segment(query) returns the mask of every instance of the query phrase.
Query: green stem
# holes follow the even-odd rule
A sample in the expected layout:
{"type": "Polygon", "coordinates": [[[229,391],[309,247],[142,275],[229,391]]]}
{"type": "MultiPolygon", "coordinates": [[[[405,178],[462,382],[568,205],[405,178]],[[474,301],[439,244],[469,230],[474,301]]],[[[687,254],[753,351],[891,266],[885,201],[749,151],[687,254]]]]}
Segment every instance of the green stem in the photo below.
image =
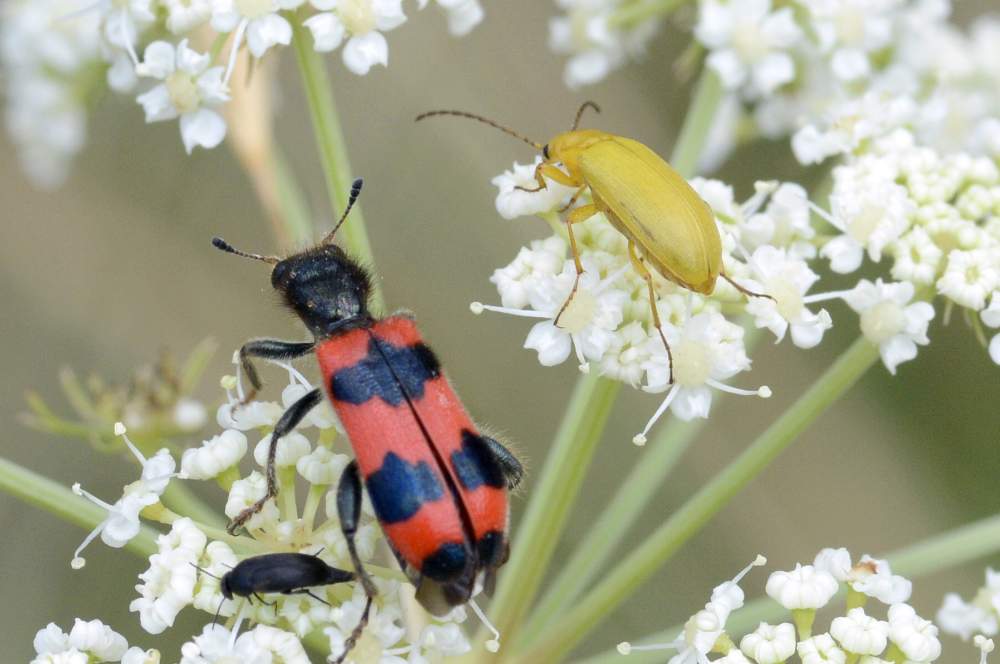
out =
{"type": "Polygon", "coordinates": [[[517,658],[518,662],[556,662],[566,655],[590,630],[605,618],[693,536],[743,488],[756,477],[820,415],[826,411],[879,357],[877,348],[860,337],[824,373],[804,394],[741,454],[690,499],[644,542],[616,565],[598,585],[547,631],[539,642],[517,658]]]}
{"type": "Polygon", "coordinates": [[[663,481],[708,420],[701,419],[687,422],[674,418],[669,420],[647,448],[637,453],[637,459],[629,476],[621,482],[619,491],[610,504],[605,507],[584,538],[574,546],[574,551],[569,561],[563,565],[544,596],[525,623],[524,632],[518,636],[519,643],[527,643],[543,632],[590,583],[598,573],[607,568],[606,564],[626,533],[639,517],[655,492],[663,486],[663,481]]]}
{"type": "Polygon", "coordinates": [[[627,28],[634,26],[648,19],[668,15],[685,3],[689,0],[648,0],[629,5],[615,12],[608,21],[612,27],[627,28]]]}
{"type": "Polygon", "coordinates": [[[716,116],[716,112],[723,96],[722,84],[717,74],[707,66],[704,66],[696,85],[693,99],[684,120],[678,139],[671,156],[671,165],[683,176],[690,177],[696,174],[698,162],[708,135],[716,116]]]}
{"type": "MultiPolygon", "coordinates": [[[[351,184],[355,176],[350,166],[345,139],[322,55],[313,49],[311,36],[297,17],[292,16],[293,34],[292,44],[295,50],[313,126],[332,209],[342,211],[346,208],[351,184]]],[[[345,244],[356,259],[369,268],[374,267],[374,259],[360,206],[356,205],[340,232],[345,244]]],[[[372,293],[371,304],[376,311],[385,309],[381,290],[376,281],[372,293]]]]}
{"type": "Polygon", "coordinates": [[[510,561],[503,570],[500,586],[490,609],[492,619],[502,635],[511,634],[528,610],[550,561],[606,423],[621,384],[590,374],[578,381],[537,484],[532,490],[532,497],[515,537],[510,561]]]}
{"type": "Polygon", "coordinates": [[[275,186],[282,213],[281,219],[295,247],[305,246],[314,240],[314,232],[312,216],[304,195],[284,154],[276,147],[273,155],[272,170],[275,180],[275,186]]]}
{"type": "MultiPolygon", "coordinates": [[[[7,459],[0,458],[0,489],[27,503],[40,508],[68,522],[87,530],[94,528],[108,516],[106,511],[88,500],[75,494],[68,488],[52,480],[7,459]]],[[[125,548],[143,557],[147,557],[157,551],[156,540],[158,533],[152,528],[143,524],[138,535],[127,543],[125,548]]],[[[66,560],[68,565],[72,552],[67,552],[66,560]]]]}
{"type": "Polygon", "coordinates": [[[183,515],[188,516],[194,520],[209,526],[221,527],[226,524],[226,520],[220,513],[213,509],[192,491],[189,486],[180,481],[172,481],[168,486],[162,497],[161,502],[173,511],[183,515]]]}

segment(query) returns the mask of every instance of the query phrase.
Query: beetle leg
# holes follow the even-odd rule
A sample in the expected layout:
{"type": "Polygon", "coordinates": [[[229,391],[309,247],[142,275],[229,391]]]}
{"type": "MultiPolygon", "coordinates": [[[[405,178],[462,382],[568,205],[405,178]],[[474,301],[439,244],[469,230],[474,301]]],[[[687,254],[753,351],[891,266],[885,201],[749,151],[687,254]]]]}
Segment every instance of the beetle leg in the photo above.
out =
{"type": "Polygon", "coordinates": [[[669,370],[669,379],[668,384],[673,384],[674,380],[673,373],[673,360],[671,348],[663,332],[657,306],[652,274],[645,265],[643,259],[637,254],[635,242],[628,240],[628,252],[630,261],[642,279],[646,282],[653,323],[667,353],[669,370]]]}
{"type": "Polygon", "coordinates": [[[537,188],[530,189],[520,186],[513,187],[514,189],[531,193],[537,192],[547,188],[546,178],[566,186],[577,187],[582,184],[551,163],[541,162],[536,167],[534,174],[534,178],[538,184],[537,188]]]}
{"type": "Polygon", "coordinates": [[[278,494],[275,460],[278,440],[293,430],[309,412],[316,405],[320,402],[323,396],[320,388],[315,388],[301,397],[286,410],[277,423],[272,433],[268,451],[268,456],[266,469],[267,489],[263,497],[241,512],[232,520],[227,529],[230,534],[234,534],[236,530],[254,515],[261,511],[267,502],[278,494]]]}
{"type": "Polygon", "coordinates": [[[255,367],[250,358],[256,358],[276,360],[286,360],[296,358],[311,352],[314,348],[316,342],[292,342],[269,339],[260,339],[247,342],[239,349],[239,370],[248,378],[251,387],[237,406],[243,406],[252,401],[263,385],[255,367]]]}
{"type": "Polygon", "coordinates": [[[524,473],[523,466],[514,454],[499,442],[494,439],[487,436],[482,436],[482,439],[496,462],[501,467],[509,489],[513,489],[517,487],[522,479],[524,473]]]}
{"type": "Polygon", "coordinates": [[[729,283],[740,292],[750,297],[761,297],[770,299],[776,301],[773,297],[767,294],[754,292],[747,289],[736,282],[723,272],[719,274],[729,283]]]}
{"type": "Polygon", "coordinates": [[[575,203],[586,188],[586,186],[582,186],[577,190],[569,200],[566,205],[561,208],[556,212],[560,213],[560,214],[570,209],[575,203]]]}
{"type": "Polygon", "coordinates": [[[259,594],[255,593],[252,593],[253,597],[255,598],[264,605],[267,606],[275,606],[276,602],[266,602],[259,594]]]}
{"type": "Polygon", "coordinates": [[[358,577],[367,596],[367,600],[361,618],[349,637],[345,640],[344,650],[332,664],[341,664],[356,644],[367,624],[371,605],[378,590],[364,568],[357,551],[355,542],[362,503],[361,482],[357,461],[353,460],[344,470],[339,483],[336,496],[338,517],[341,523],[341,529],[346,541],[351,559],[358,577]]]}
{"type": "Polygon", "coordinates": [[[285,591],[281,594],[287,595],[300,594],[304,594],[309,596],[327,606],[331,606],[329,602],[315,594],[311,590],[307,588],[300,588],[302,589],[297,589],[285,591]]]}
{"type": "Polygon", "coordinates": [[[584,270],[572,226],[585,220],[598,213],[599,209],[593,204],[588,204],[571,210],[564,218],[576,273],[576,277],[569,295],[558,312],[553,322],[555,326],[559,327],[559,320],[574,297],[578,288],[581,276],[584,270]]]}

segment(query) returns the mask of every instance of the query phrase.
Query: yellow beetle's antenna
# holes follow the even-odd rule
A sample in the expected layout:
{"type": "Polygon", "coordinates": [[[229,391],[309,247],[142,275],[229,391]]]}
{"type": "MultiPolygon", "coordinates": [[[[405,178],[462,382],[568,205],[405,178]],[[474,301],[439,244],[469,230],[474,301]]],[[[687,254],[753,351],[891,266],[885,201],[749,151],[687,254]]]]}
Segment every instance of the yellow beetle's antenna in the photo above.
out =
{"type": "Polygon", "coordinates": [[[277,256],[265,256],[258,254],[246,252],[237,249],[220,237],[213,237],[212,242],[213,246],[222,251],[243,257],[261,261],[275,266],[280,260],[277,256]]]}
{"type": "Polygon", "coordinates": [[[583,103],[579,108],[576,114],[574,122],[570,131],[575,131],[577,130],[582,116],[584,112],[588,107],[593,109],[596,113],[601,113],[601,110],[597,103],[589,100],[583,103]]]}
{"type": "Polygon", "coordinates": [[[335,226],[324,238],[319,245],[325,245],[332,242],[336,233],[344,222],[360,195],[363,185],[363,178],[356,178],[352,184],[347,205],[341,217],[335,226]]]}
{"type": "Polygon", "coordinates": [[[482,116],[463,111],[453,110],[436,110],[419,114],[414,121],[419,121],[429,117],[446,115],[462,117],[475,120],[491,126],[500,130],[526,143],[539,150],[543,149],[544,145],[526,137],[510,128],[482,116]]]}

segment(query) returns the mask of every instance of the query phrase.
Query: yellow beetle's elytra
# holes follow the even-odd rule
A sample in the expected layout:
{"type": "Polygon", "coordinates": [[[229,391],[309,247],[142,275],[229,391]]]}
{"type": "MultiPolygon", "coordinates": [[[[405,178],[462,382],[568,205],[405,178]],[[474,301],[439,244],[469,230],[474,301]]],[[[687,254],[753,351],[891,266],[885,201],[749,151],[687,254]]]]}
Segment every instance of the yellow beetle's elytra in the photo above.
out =
{"type": "Polygon", "coordinates": [[[557,135],[544,145],[488,118],[463,111],[440,110],[423,113],[416,120],[441,115],[464,117],[488,124],[542,151],[543,159],[535,169],[534,177],[538,185],[532,189],[517,187],[523,191],[536,192],[547,188],[547,179],[576,189],[569,202],[561,209],[577,274],[570,294],[555,318],[556,326],[577,291],[583,268],[572,226],[600,213],[628,240],[629,260],[647,285],[652,320],[668,354],[671,384],[673,380],[672,352],[661,327],[652,275],[646,263],[664,278],[684,288],[706,295],[712,294],[719,276],[748,296],[771,297],[740,286],[725,274],[722,263],[722,243],[713,211],[682,176],[653,151],[638,141],[597,130],[577,128],[583,113],[588,107],[600,113],[598,105],[588,100],[578,109],[571,129],[557,135]],[[579,197],[589,187],[593,202],[573,208],[579,197]]]}

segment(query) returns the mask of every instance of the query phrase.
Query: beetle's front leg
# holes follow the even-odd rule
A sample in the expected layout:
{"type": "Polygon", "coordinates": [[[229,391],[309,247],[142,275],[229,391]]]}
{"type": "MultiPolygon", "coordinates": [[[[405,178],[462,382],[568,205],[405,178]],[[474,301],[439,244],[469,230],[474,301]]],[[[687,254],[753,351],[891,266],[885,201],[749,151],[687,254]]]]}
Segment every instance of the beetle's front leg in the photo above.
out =
{"type": "Polygon", "coordinates": [[[312,351],[315,346],[315,341],[303,342],[293,342],[270,339],[259,339],[247,342],[240,349],[238,354],[239,362],[239,369],[243,375],[246,375],[250,383],[250,388],[237,405],[237,407],[245,405],[254,399],[263,385],[251,358],[257,358],[271,360],[288,360],[300,357],[312,351]]]}
{"type": "Polygon", "coordinates": [[[314,407],[320,402],[323,396],[321,388],[315,388],[301,397],[288,408],[278,421],[271,435],[266,468],[267,488],[264,496],[253,504],[238,514],[227,527],[227,531],[232,534],[253,516],[261,511],[268,501],[277,496],[278,492],[276,473],[276,453],[278,440],[293,430],[310,411],[314,407]]]}
{"type": "Polygon", "coordinates": [[[336,496],[338,517],[341,524],[341,529],[346,541],[350,558],[367,597],[365,606],[361,618],[349,637],[345,641],[343,650],[337,658],[330,661],[334,664],[341,664],[355,646],[367,624],[373,599],[377,593],[377,589],[364,567],[357,552],[355,540],[359,523],[362,500],[362,488],[357,461],[353,460],[344,470],[339,482],[336,496]]]}
{"type": "Polygon", "coordinates": [[[577,208],[569,212],[564,218],[565,222],[576,274],[575,280],[569,295],[557,314],[553,322],[558,327],[561,318],[577,292],[580,280],[584,270],[578,247],[573,229],[573,225],[588,219],[600,211],[596,204],[588,204],[577,208]]]}
{"type": "Polygon", "coordinates": [[[551,163],[541,162],[535,167],[534,178],[538,184],[537,188],[531,189],[516,185],[513,189],[533,193],[547,189],[547,185],[546,178],[563,185],[573,187],[579,187],[582,183],[576,180],[551,163]]]}

